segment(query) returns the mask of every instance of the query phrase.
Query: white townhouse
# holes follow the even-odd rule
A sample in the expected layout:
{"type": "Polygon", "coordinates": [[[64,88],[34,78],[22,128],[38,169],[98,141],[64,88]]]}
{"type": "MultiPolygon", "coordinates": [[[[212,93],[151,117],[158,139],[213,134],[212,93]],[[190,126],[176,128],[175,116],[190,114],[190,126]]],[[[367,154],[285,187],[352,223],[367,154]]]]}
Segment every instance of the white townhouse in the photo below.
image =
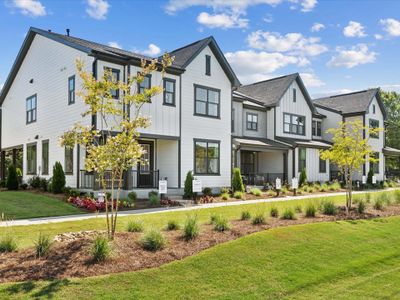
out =
{"type": "MultiPolygon", "coordinates": [[[[0,147],[1,151],[1,178],[5,178],[6,163],[11,161],[23,170],[23,177],[26,181],[30,176],[37,175],[48,178],[52,177],[52,167],[57,160],[63,164],[68,186],[86,189],[97,189],[94,175],[84,171],[85,149],[78,144],[72,149],[64,149],[59,144],[59,137],[75,123],[82,120],[81,114],[86,109],[81,99],[76,94],[81,88],[82,83],[76,71],[75,62],[78,57],[83,61],[88,72],[92,73],[95,78],[100,78],[105,70],[110,69],[116,78],[125,81],[139,71],[141,60],[152,58],[75,37],[30,27],[23,44],[0,95],[1,115],[0,147]]],[[[151,73],[137,89],[147,88],[153,85],[163,85],[164,93],[154,97],[150,103],[144,105],[142,113],[151,117],[151,127],[141,131],[140,142],[146,151],[147,164],[139,164],[126,174],[124,188],[127,190],[156,188],[160,178],[168,178],[168,188],[182,188],[187,171],[193,170],[196,177],[202,180],[203,186],[214,187],[229,186],[231,181],[231,126],[232,90],[240,84],[213,37],[209,37],[170,52],[175,58],[173,65],[168,68],[164,80],[158,71],[151,73]]],[[[91,125],[100,130],[104,129],[100,119],[95,114],[83,120],[83,125],[91,125]]],[[[119,99],[119,91],[113,91],[113,97],[119,99]]]]}
{"type": "Polygon", "coordinates": [[[306,169],[308,181],[328,181],[330,169],[328,161],[320,159],[320,150],[329,148],[331,144],[323,139],[322,133],[326,129],[323,125],[325,116],[317,111],[305,87],[299,73],[275,78],[239,87],[233,94],[232,121],[232,128],[234,165],[240,168],[245,180],[249,184],[261,185],[265,182],[274,182],[277,177],[290,182],[292,177],[298,177],[302,169],[306,169]]]}

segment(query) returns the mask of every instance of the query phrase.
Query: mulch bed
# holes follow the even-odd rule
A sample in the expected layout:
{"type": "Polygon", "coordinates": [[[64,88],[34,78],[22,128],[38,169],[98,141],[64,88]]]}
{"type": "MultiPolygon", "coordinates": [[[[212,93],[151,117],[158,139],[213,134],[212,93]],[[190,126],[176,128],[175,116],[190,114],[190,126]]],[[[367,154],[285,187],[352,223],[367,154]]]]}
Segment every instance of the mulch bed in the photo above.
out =
{"type": "Polygon", "coordinates": [[[122,272],[133,271],[157,267],[167,263],[187,257],[214,246],[252,233],[279,227],[300,224],[323,222],[350,219],[350,220],[363,219],[400,215],[400,206],[393,205],[382,211],[369,209],[367,213],[360,215],[353,211],[347,219],[343,206],[340,210],[339,214],[335,216],[328,216],[320,214],[314,218],[305,218],[303,214],[297,214],[297,220],[283,220],[279,218],[268,218],[266,225],[252,225],[250,220],[245,221],[235,220],[230,222],[231,230],[222,233],[214,231],[212,225],[201,225],[201,233],[197,239],[190,241],[184,241],[181,230],[175,231],[163,231],[168,242],[166,247],[160,251],[152,252],[143,250],[139,242],[142,233],[136,233],[118,232],[113,243],[113,256],[108,261],[98,264],[93,263],[90,256],[91,242],[94,236],[103,232],[90,231],[75,233],[60,234],[46,258],[36,259],[34,249],[27,249],[12,253],[0,253],[0,283],[15,281],[61,279],[72,277],[83,277],[122,272]]]}

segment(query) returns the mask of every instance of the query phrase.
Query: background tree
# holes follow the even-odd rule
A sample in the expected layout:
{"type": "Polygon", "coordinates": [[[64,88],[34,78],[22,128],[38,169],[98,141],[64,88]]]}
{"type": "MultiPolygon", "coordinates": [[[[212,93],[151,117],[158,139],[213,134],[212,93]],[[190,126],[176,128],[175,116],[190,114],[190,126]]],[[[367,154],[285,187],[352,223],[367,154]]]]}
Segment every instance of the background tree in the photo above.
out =
{"type": "Polygon", "coordinates": [[[399,132],[400,128],[400,94],[395,92],[390,92],[380,91],[380,96],[384,103],[387,112],[386,129],[386,141],[387,145],[391,147],[400,149],[400,136],[399,132]]]}
{"type": "Polygon", "coordinates": [[[339,167],[345,178],[346,190],[346,208],[348,213],[352,204],[352,190],[353,174],[360,171],[364,163],[368,161],[375,163],[379,160],[373,158],[373,151],[369,145],[368,138],[363,138],[363,131],[365,130],[369,132],[369,134],[377,133],[383,129],[377,128],[375,129],[363,126],[362,121],[358,119],[353,121],[339,123],[339,127],[328,129],[327,132],[333,134],[333,146],[328,150],[321,151],[321,158],[325,160],[329,159],[331,163],[335,164],[339,167]]]}
{"type": "Polygon", "coordinates": [[[127,82],[119,81],[107,69],[101,78],[97,79],[93,77],[92,73],[85,71],[83,63],[78,60],[76,64],[79,75],[83,82],[83,90],[78,93],[88,108],[83,114],[83,118],[95,115],[99,118],[99,130],[89,126],[84,126],[78,123],[71,130],[64,133],[61,138],[61,146],[73,147],[77,142],[86,148],[85,171],[97,173],[98,181],[103,190],[107,190],[106,175],[110,186],[110,197],[106,194],[105,200],[106,218],[108,237],[113,240],[116,228],[118,213],[118,205],[123,182],[123,174],[138,163],[142,157],[144,151],[138,142],[140,128],[146,128],[151,124],[148,117],[140,115],[140,110],[145,103],[150,103],[153,96],[162,93],[163,89],[160,85],[155,85],[148,89],[144,89],[141,94],[137,89],[138,85],[143,82],[145,76],[158,69],[164,77],[165,70],[173,61],[166,53],[161,61],[155,60],[149,61],[141,60],[141,71],[137,75],[127,79],[127,82]],[[120,91],[118,99],[112,96],[116,90],[120,91]]]}

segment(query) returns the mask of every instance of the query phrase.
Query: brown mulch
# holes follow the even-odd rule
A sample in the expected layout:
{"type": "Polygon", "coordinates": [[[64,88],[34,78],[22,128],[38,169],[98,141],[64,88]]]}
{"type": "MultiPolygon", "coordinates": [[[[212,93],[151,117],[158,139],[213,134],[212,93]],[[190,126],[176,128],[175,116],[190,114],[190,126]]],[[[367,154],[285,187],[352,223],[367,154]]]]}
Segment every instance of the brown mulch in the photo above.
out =
{"type": "Polygon", "coordinates": [[[184,241],[181,230],[175,231],[163,231],[168,242],[165,248],[157,252],[143,251],[139,241],[142,233],[117,232],[113,245],[113,256],[106,262],[97,264],[92,262],[90,254],[91,242],[94,236],[102,232],[88,231],[77,233],[67,233],[56,237],[56,241],[47,257],[39,259],[35,258],[34,249],[27,249],[12,253],[0,253],[0,283],[15,281],[58,279],[73,277],[83,277],[122,272],[133,271],[149,268],[159,267],[164,264],[187,257],[214,246],[252,233],[279,227],[300,224],[323,222],[349,219],[353,220],[400,215],[400,206],[388,206],[384,211],[377,211],[370,209],[367,213],[360,215],[353,211],[347,219],[343,206],[337,216],[318,215],[314,218],[305,218],[303,214],[297,214],[297,220],[283,220],[279,218],[268,218],[266,225],[252,225],[250,220],[246,221],[235,220],[230,222],[231,230],[222,233],[214,231],[212,226],[207,224],[201,226],[201,233],[197,239],[190,241],[184,241]]]}

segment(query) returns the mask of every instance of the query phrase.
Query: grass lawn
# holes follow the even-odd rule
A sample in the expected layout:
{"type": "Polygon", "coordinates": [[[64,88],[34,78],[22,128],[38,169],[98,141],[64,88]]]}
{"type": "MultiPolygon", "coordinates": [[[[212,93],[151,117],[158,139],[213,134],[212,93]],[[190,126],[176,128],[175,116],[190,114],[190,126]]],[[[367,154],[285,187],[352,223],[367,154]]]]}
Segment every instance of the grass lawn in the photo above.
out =
{"type": "Polygon", "coordinates": [[[20,219],[44,217],[70,215],[83,213],[85,212],[73,206],[58,199],[42,195],[29,192],[15,191],[4,191],[0,193],[0,214],[4,214],[6,219],[12,219],[10,220],[20,219]]]}
{"type": "Polygon", "coordinates": [[[88,278],[46,282],[30,282],[0,285],[0,298],[9,299],[43,298],[70,299],[250,299],[395,299],[400,297],[400,254],[398,245],[400,244],[400,217],[364,221],[320,223],[278,228],[257,233],[206,250],[197,255],[153,269],[135,272],[88,278]]]}

